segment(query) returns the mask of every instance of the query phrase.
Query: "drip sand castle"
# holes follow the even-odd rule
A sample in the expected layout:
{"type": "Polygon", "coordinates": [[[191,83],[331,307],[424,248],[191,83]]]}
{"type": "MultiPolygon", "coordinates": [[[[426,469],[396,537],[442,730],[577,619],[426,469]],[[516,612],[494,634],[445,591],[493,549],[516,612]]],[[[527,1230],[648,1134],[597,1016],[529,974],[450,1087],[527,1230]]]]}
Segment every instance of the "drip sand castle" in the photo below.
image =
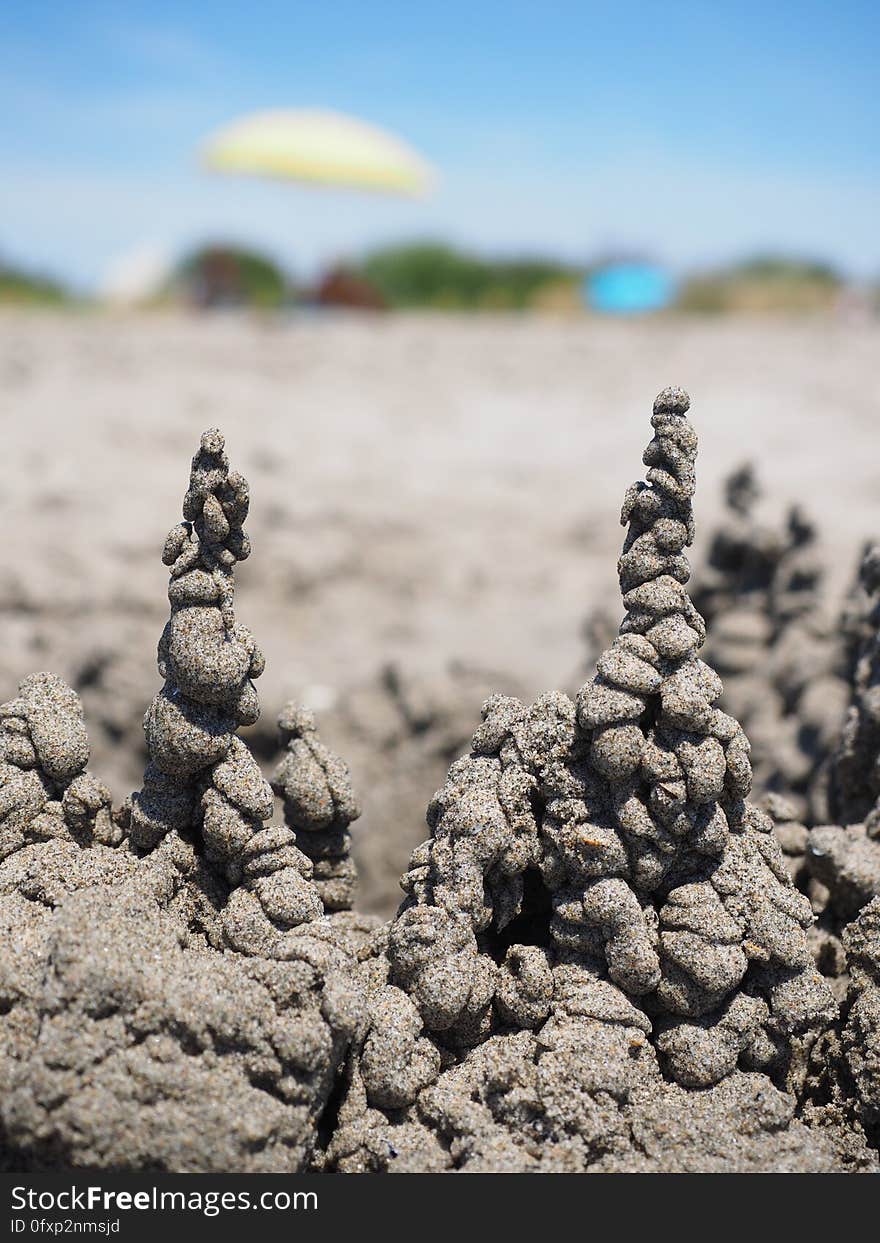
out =
{"type": "Polygon", "coordinates": [[[750,746],[736,716],[720,709],[721,679],[699,656],[707,628],[687,593],[697,446],[684,391],[667,388],[655,401],[645,481],[628,489],[621,517],[628,530],[618,567],[625,619],[577,699],[551,692],[530,704],[499,695],[488,698],[469,754],[454,762],[427,812],[431,836],[412,853],[399,912],[387,925],[355,913],[349,827],[359,814],[345,765],[321,743],[311,713],[291,703],[279,717],[281,759],[270,785],[238,730],[256,720],[263,656],[234,611],[234,565],[248,555],[246,481],[230,468],[219,431],[203,435],[178,523],[165,541],[171,615],[158,645],[159,689],[143,720],[149,757],[141,788],[113,812],[109,791],[88,771],[89,745],[77,695],[51,673],[27,677],[0,713],[0,929],[8,950],[0,961],[0,1167],[10,1169],[326,1171],[873,1170],[880,1118],[880,904],[867,884],[849,904],[838,896],[859,841],[877,850],[876,626],[861,657],[831,790],[855,826],[801,831],[812,894],[794,887],[771,814],[750,804],[750,746]],[[814,908],[843,956],[831,983],[817,956],[814,908]]]}
{"type": "Polygon", "coordinates": [[[286,823],[273,826],[274,796],[237,729],[260,712],[254,682],[264,667],[258,647],[233,613],[234,565],[250,553],[242,525],[248,510],[248,484],[228,467],[222,435],[211,430],[194,458],[182,523],[171,529],[162,557],[170,572],[171,617],[159,643],[159,671],[165,682],[143,720],[150,757],[142,786],[111,819],[108,792],[85,771],[89,749],[76,696],[58,679],[46,674],[24,680],[18,698],[0,709],[3,755],[0,920],[6,945],[0,984],[0,1129],[6,1167],[279,1171],[302,1168],[314,1150],[318,1126],[351,1041],[363,1022],[363,997],[353,973],[357,918],[326,915],[322,892],[333,909],[346,906],[346,825],[357,814],[342,765],[322,747],[306,714],[290,709],[280,722],[289,747],[282,769],[286,823]],[[312,858],[296,844],[306,839],[312,858]]]}

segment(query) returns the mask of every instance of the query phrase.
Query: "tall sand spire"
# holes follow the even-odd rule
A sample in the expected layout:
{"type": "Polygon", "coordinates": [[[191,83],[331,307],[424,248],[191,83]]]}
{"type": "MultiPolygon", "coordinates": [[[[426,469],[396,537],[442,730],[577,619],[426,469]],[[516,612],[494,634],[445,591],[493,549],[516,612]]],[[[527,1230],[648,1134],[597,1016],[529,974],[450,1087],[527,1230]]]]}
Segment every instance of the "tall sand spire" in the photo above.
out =
{"type": "Polygon", "coordinates": [[[486,701],[470,754],[455,762],[428,810],[429,839],[415,850],[402,885],[408,897],[366,961],[372,985],[371,1015],[328,1157],[333,1169],[384,1168],[379,1139],[394,1125],[394,1146],[442,1164],[444,1150],[471,1155],[474,1168],[535,1168],[531,1136],[548,1168],[583,1168],[631,1118],[642,1093],[656,1094],[674,1113],[684,1107],[673,1091],[714,1087],[733,1077],[725,1091],[749,1097],[756,1085],[740,1071],[758,1071],[763,1092],[804,1081],[808,1050],[836,1013],[833,996],[814,966],[805,934],[814,919],[808,901],[793,888],[769,818],[746,802],[751,780],[748,743],[737,721],[716,707],[722,681],[699,657],[706,629],[686,590],[690,569],[685,549],[693,542],[696,441],[686,392],[670,387],[654,403],[646,480],[628,488],[621,517],[628,529],[618,567],[625,614],[617,636],[574,704],[565,694],[544,694],[531,706],[501,695],[486,701]],[[502,1105],[512,1091],[519,1106],[502,1105]]]}
{"type": "Polygon", "coordinates": [[[214,428],[204,433],[192,464],[189,486],[183,502],[183,519],[166,537],[162,560],[170,569],[168,596],[172,612],[158,645],[158,669],[165,682],[147,711],[144,722],[149,757],[142,789],[132,795],[122,813],[132,845],[150,851],[169,831],[196,834],[207,861],[223,874],[232,889],[223,917],[229,943],[242,952],[285,957],[285,934],[325,913],[311,880],[312,864],[296,847],[293,831],[283,826],[268,827],[274,810],[274,797],[246,743],[237,734],[238,727],[256,722],[260,709],[254,681],[264,670],[264,659],[249,630],[235,619],[234,606],[234,565],[249,556],[251,546],[243,527],[250,503],[247,481],[229,466],[222,434],[214,428]]]}

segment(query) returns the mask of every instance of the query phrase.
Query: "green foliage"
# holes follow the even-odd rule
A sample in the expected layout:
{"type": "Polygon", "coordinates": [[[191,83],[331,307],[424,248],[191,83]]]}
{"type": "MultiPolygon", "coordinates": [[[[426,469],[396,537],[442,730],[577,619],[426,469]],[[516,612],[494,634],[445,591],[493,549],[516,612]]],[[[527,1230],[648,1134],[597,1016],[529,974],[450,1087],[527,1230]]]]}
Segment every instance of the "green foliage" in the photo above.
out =
{"type": "Polygon", "coordinates": [[[8,265],[0,261],[0,304],[33,305],[62,305],[68,303],[70,299],[68,292],[61,284],[49,278],[8,265]]]}
{"type": "Polygon", "coordinates": [[[285,274],[272,260],[262,254],[232,245],[212,245],[202,247],[186,256],[179,264],[172,280],[173,288],[201,306],[250,306],[266,309],[278,308],[288,299],[289,289],[285,274]]]}
{"type": "Polygon", "coordinates": [[[529,307],[540,290],[563,281],[575,285],[582,278],[579,271],[561,263],[541,259],[499,260],[485,259],[440,243],[424,242],[385,248],[369,254],[360,265],[359,274],[379,291],[389,305],[396,308],[430,308],[456,310],[513,310],[529,307]]]}
{"type": "Polygon", "coordinates": [[[702,313],[719,313],[733,311],[810,311],[830,309],[842,285],[841,277],[825,263],[770,256],[758,256],[727,268],[693,277],[682,286],[677,305],[680,310],[702,313]]]}
{"type": "Polygon", "coordinates": [[[821,261],[794,259],[769,255],[752,257],[731,268],[733,274],[772,281],[783,282],[806,282],[819,284],[837,289],[841,283],[841,278],[831,265],[821,261]]]}

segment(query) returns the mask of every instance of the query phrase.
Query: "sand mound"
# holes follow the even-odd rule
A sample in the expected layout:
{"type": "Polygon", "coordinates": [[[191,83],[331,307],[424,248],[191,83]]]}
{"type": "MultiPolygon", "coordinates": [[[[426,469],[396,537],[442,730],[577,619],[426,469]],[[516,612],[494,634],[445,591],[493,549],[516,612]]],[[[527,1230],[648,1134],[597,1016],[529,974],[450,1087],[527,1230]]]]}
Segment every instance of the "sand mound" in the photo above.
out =
{"type": "Polygon", "coordinates": [[[665,390],[654,406],[654,437],[644,455],[649,480],[628,490],[621,517],[630,526],[618,568],[627,617],[576,704],[560,693],[542,696],[530,707],[508,697],[489,699],[470,754],[455,763],[428,811],[432,837],[413,852],[401,912],[362,955],[369,997],[369,1028],[348,1071],[337,1130],[326,1152],[327,1169],[559,1169],[616,1168],[713,1168],[722,1151],[740,1145],[742,1169],[761,1162],[782,1168],[830,1169],[868,1160],[860,1138],[826,1132],[812,1143],[792,1121],[814,1044],[838,1019],[834,996],[814,965],[806,934],[814,919],[808,901],[794,889],[768,817],[746,803],[751,781],[748,744],[738,722],[714,706],[722,691],[720,678],[697,657],[706,629],[684,588],[690,572],[684,550],[692,541],[696,437],[685,417],[689,402],[682,390],[665,390]],[[692,1093],[697,1105],[665,1157],[639,1141],[680,1115],[692,1093]]]}
{"type": "Polygon", "coordinates": [[[299,958],[280,963],[224,953],[216,909],[218,894],[193,852],[179,840],[143,860],[130,851],[58,840],[28,845],[0,864],[0,926],[6,948],[0,1000],[0,1168],[21,1170],[72,1168],[184,1171],[290,1171],[304,1168],[315,1143],[317,1127],[359,1016],[348,958],[334,938],[299,934],[299,958]]]}
{"type": "MultiPolygon", "coordinates": [[[[90,752],[78,696],[61,679],[46,673],[24,679],[17,698],[0,708],[0,848],[0,920],[12,952],[4,958],[0,1011],[0,1083],[3,1165],[14,1170],[74,1166],[87,1168],[215,1171],[303,1169],[308,1160],[348,1044],[362,1023],[362,995],[352,972],[360,924],[354,916],[327,917],[321,893],[311,880],[316,864],[297,848],[294,828],[266,825],[274,810],[273,794],[236,729],[260,713],[253,680],[263,671],[262,655],[233,612],[233,566],[250,551],[242,525],[249,504],[246,481],[229,468],[220,434],[206,432],[193,464],[182,522],[164,544],[172,615],[159,643],[159,669],[165,681],[144,718],[149,759],[142,786],[112,818],[108,791],[84,770],[90,752]]],[[[290,754],[284,779],[315,816],[329,803],[328,824],[344,827],[356,813],[343,765],[322,748],[311,724],[291,710],[304,741],[304,751],[290,754]]]]}

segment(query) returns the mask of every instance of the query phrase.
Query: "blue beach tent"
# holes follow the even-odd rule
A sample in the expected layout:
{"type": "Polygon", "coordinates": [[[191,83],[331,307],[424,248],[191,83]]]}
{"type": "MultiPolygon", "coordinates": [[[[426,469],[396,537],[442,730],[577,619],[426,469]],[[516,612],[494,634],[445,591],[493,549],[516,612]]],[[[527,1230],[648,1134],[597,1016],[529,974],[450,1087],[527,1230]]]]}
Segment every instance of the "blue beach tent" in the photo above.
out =
{"type": "Polygon", "coordinates": [[[618,262],[600,266],[587,276],[584,285],[584,300],[589,308],[598,312],[610,314],[635,314],[660,310],[670,305],[675,295],[675,284],[671,276],[663,269],[653,264],[642,262],[618,262]]]}

